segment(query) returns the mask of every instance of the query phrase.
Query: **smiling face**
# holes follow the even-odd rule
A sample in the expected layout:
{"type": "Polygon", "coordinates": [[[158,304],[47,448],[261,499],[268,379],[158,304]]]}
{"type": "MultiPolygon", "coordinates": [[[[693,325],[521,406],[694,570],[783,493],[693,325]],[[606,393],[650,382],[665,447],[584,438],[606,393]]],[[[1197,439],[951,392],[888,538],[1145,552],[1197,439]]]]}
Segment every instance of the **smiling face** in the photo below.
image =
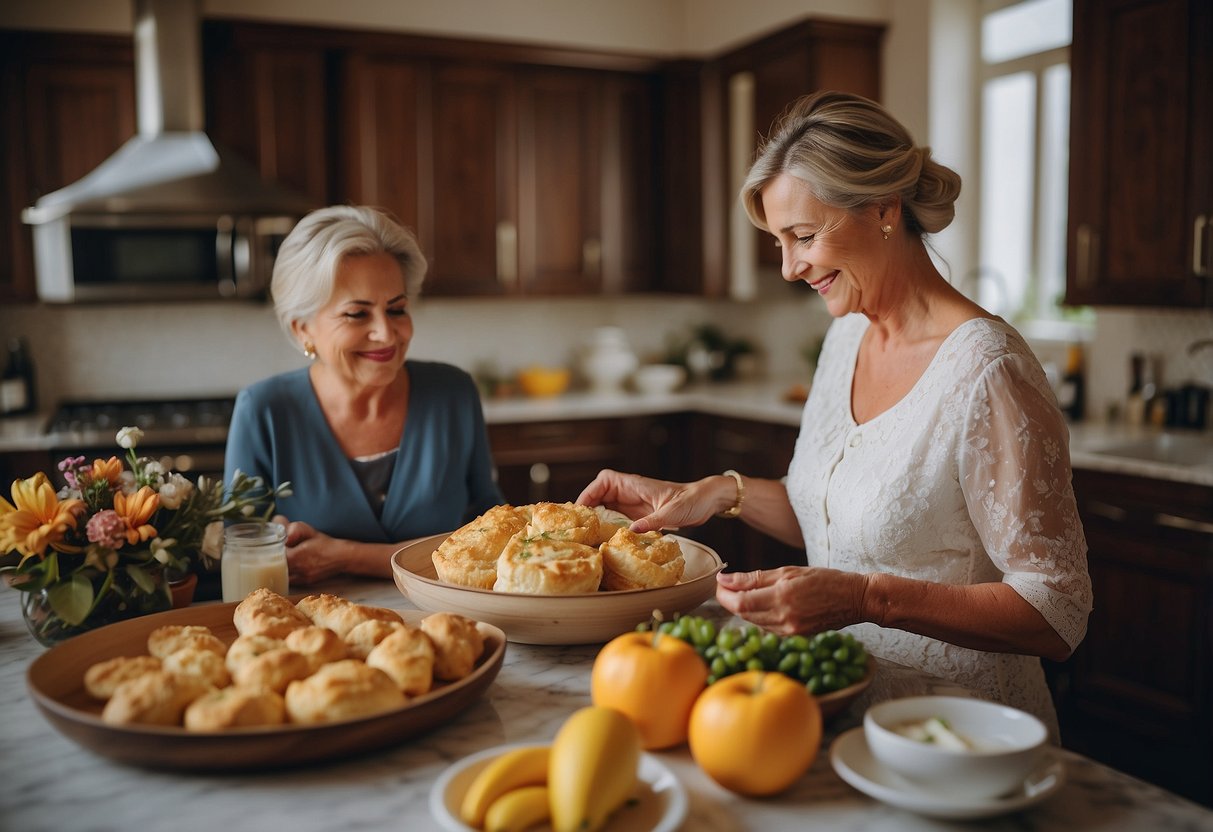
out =
{"type": "Polygon", "coordinates": [[[832,316],[840,317],[850,312],[863,310],[881,287],[879,277],[886,266],[888,245],[880,229],[882,207],[874,204],[855,213],[827,205],[815,197],[809,185],[803,180],[789,174],[780,174],[761,190],[761,203],[767,226],[782,251],[782,274],[786,281],[805,281],[820,294],[832,316]]]}
{"type": "Polygon", "coordinates": [[[338,268],[333,293],[328,302],[308,321],[293,324],[300,341],[311,341],[316,351],[316,363],[322,370],[336,374],[349,385],[360,388],[388,386],[397,378],[413,334],[413,322],[409,313],[404,278],[397,260],[388,253],[346,256],[338,268]]]}

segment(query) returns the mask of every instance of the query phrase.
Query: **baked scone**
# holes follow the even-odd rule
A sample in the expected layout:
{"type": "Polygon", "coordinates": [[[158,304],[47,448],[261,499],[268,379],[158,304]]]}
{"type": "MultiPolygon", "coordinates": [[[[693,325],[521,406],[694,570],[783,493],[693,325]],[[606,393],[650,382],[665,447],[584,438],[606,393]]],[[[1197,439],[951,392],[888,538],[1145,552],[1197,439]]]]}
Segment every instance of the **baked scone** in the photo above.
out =
{"type": "Polygon", "coordinates": [[[102,718],[106,723],[118,725],[138,724],[159,725],[180,725],[186,708],[195,700],[213,688],[199,677],[172,674],[163,670],[158,670],[143,674],[118,686],[103,708],[102,718]]]}
{"type": "Polygon", "coordinates": [[[386,672],[406,696],[415,696],[428,692],[432,686],[435,673],[435,647],[430,638],[423,630],[406,625],[390,634],[371,650],[366,659],[366,665],[386,672]]]}
{"type": "Polygon", "coordinates": [[[230,673],[234,675],[241,666],[260,655],[273,650],[286,648],[285,641],[267,636],[255,634],[236,637],[229,648],[225,658],[225,663],[230,673]]]}
{"type": "Polygon", "coordinates": [[[448,583],[491,590],[496,577],[497,558],[511,537],[524,530],[529,520],[529,514],[509,505],[500,505],[494,507],[456,531],[435,550],[431,557],[438,577],[448,583]]]}
{"type": "Polygon", "coordinates": [[[636,533],[622,527],[600,549],[603,559],[603,569],[602,590],[626,590],[672,586],[681,579],[685,566],[685,561],[677,541],[656,531],[636,533]]]}
{"type": "Polygon", "coordinates": [[[456,681],[471,673],[484,648],[484,638],[475,621],[454,613],[438,612],[425,617],[420,623],[421,628],[433,644],[435,653],[433,672],[435,678],[445,681],[456,681]]]}
{"type": "MultiPolygon", "coordinates": [[[[596,547],[600,545],[605,539],[602,534],[600,516],[592,507],[584,506],[569,502],[560,504],[548,502],[536,503],[532,508],[531,519],[526,529],[528,538],[545,533],[556,539],[569,540],[596,547]]],[[[610,528],[606,537],[613,533],[614,527],[610,528]]]]}
{"type": "Polygon", "coordinates": [[[90,696],[99,700],[108,700],[118,686],[124,682],[150,672],[161,670],[161,660],[151,655],[130,656],[117,657],[91,665],[84,674],[84,688],[90,696]]]}
{"type": "Polygon", "coordinates": [[[350,654],[348,645],[333,631],[327,628],[311,625],[290,632],[284,640],[286,647],[305,656],[309,661],[313,672],[323,664],[348,658],[350,654]]]}
{"type": "Polygon", "coordinates": [[[298,602],[297,610],[313,624],[333,630],[343,640],[356,625],[370,620],[377,620],[403,623],[402,617],[396,612],[386,608],[357,604],[339,596],[324,593],[305,597],[298,602]]]}
{"type": "Polygon", "coordinates": [[[230,684],[231,680],[230,674],[225,664],[225,658],[210,650],[194,647],[186,647],[169,654],[162,661],[162,669],[172,673],[195,676],[220,689],[230,684]]]}
{"type": "Polygon", "coordinates": [[[267,588],[259,588],[248,594],[237,606],[233,614],[233,622],[240,635],[258,634],[283,639],[290,632],[312,623],[299,609],[286,598],[267,588]]]}
{"type": "Polygon", "coordinates": [[[148,652],[153,656],[161,659],[178,650],[187,647],[193,647],[211,650],[222,656],[226,653],[227,645],[215,635],[208,627],[193,625],[165,625],[155,629],[149,634],[147,642],[148,652]]]}
{"type": "Polygon", "coordinates": [[[350,658],[365,660],[373,648],[390,634],[406,626],[400,622],[376,620],[361,622],[349,631],[344,640],[348,648],[350,658]]]}
{"type": "Polygon", "coordinates": [[[592,593],[598,589],[603,573],[602,557],[597,547],[551,536],[555,533],[546,532],[529,537],[522,533],[512,538],[498,559],[497,579],[493,587],[495,591],[553,595],[592,593]]]}
{"type": "Polygon", "coordinates": [[[603,506],[596,506],[592,508],[598,516],[600,525],[600,535],[602,543],[608,541],[619,528],[630,528],[632,520],[620,512],[609,509],[603,506]]]}
{"type": "Polygon", "coordinates": [[[239,686],[253,689],[270,690],[282,694],[291,682],[305,678],[312,674],[312,666],[308,658],[299,653],[284,647],[263,653],[239,665],[232,674],[233,681],[239,686]]]}
{"type": "Polygon", "coordinates": [[[249,689],[236,686],[231,686],[206,693],[191,703],[184,712],[184,727],[190,731],[202,732],[228,730],[233,728],[265,726],[282,724],[286,721],[285,704],[282,696],[273,691],[249,689]]]}
{"type": "Polygon", "coordinates": [[[291,683],[286,690],[285,703],[290,722],[306,724],[333,722],[376,714],[402,706],[406,703],[406,697],[390,676],[383,671],[356,660],[348,659],[324,665],[319,671],[305,679],[291,683]]]}

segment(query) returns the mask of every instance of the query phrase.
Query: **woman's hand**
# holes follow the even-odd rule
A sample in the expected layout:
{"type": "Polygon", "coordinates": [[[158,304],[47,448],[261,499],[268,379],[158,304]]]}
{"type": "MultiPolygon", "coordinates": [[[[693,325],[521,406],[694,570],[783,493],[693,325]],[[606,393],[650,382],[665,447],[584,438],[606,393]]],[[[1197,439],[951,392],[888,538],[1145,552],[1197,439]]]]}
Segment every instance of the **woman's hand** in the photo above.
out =
{"type": "Polygon", "coordinates": [[[829,629],[836,629],[863,621],[863,601],[868,579],[862,574],[817,567],[784,566],[776,569],[751,572],[717,573],[717,601],[728,611],[751,623],[782,636],[797,634],[811,634],[829,629]]]}
{"type": "MultiPolygon", "coordinates": [[[[713,494],[711,480],[720,478],[708,478],[690,484],[665,481],[604,469],[583,491],[577,499],[578,504],[591,506],[601,505],[624,514],[634,520],[630,530],[639,533],[654,530],[700,525],[717,513],[719,496],[713,494]]],[[[725,478],[729,488],[736,488],[731,480],[725,478]]]]}
{"type": "Polygon", "coordinates": [[[307,523],[300,521],[289,522],[285,517],[279,516],[274,519],[286,526],[286,552],[290,584],[308,585],[336,576],[344,571],[343,561],[337,554],[339,541],[317,531],[307,523]]]}

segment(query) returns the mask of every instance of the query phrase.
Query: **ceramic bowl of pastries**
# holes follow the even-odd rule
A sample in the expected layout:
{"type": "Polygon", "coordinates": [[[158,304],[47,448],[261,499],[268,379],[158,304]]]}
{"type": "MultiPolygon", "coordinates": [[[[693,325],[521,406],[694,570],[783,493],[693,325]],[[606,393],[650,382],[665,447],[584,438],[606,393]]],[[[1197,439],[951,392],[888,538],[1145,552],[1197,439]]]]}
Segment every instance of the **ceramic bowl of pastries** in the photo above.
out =
{"type": "Polygon", "coordinates": [[[715,594],[715,576],[725,565],[710,547],[677,535],[656,532],[634,533],[626,516],[600,507],[544,502],[520,506],[498,505],[451,533],[436,535],[412,541],[393,554],[393,575],[400,591],[422,610],[447,610],[499,626],[511,641],[536,644],[601,644],[649,619],[657,609],[666,617],[694,609],[715,594]]]}
{"type": "Polygon", "coordinates": [[[326,593],[287,598],[261,588],[237,603],[189,607],[121,622],[77,636],[50,649],[31,664],[26,677],[31,694],[40,711],[63,735],[102,755],[127,764],[194,770],[226,770],[283,768],[359,754],[391,745],[445,723],[474,703],[496,676],[504,656],[506,635],[495,626],[449,611],[398,610],[362,604],[326,593]]]}

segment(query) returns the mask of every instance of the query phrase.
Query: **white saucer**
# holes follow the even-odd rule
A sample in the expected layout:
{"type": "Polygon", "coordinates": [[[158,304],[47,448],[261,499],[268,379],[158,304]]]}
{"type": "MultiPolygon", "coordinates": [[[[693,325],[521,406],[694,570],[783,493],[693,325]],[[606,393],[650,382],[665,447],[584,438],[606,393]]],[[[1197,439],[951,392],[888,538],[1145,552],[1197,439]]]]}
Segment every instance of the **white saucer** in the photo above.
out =
{"type": "Polygon", "coordinates": [[[871,753],[861,726],[839,735],[830,746],[830,762],[837,774],[846,782],[863,793],[888,804],[926,816],[948,819],[973,819],[989,817],[1026,808],[1046,799],[1062,787],[1065,781],[1064,763],[1054,755],[1048,754],[1046,761],[1027,777],[1020,788],[1006,795],[990,798],[970,800],[942,795],[924,790],[884,767],[871,753]]]}
{"type": "MultiPolygon", "coordinates": [[[[685,788],[670,769],[655,756],[642,751],[638,768],[639,785],[636,796],[612,815],[602,832],[676,832],[688,815],[689,801],[685,788]]],[[[451,765],[441,773],[431,789],[429,801],[431,812],[442,828],[451,832],[476,832],[459,819],[458,810],[464,794],[477,773],[492,759],[511,748],[537,743],[516,743],[488,749],[468,756],[451,765]]],[[[535,828],[534,832],[550,832],[550,826],[546,824],[535,828]]]]}

